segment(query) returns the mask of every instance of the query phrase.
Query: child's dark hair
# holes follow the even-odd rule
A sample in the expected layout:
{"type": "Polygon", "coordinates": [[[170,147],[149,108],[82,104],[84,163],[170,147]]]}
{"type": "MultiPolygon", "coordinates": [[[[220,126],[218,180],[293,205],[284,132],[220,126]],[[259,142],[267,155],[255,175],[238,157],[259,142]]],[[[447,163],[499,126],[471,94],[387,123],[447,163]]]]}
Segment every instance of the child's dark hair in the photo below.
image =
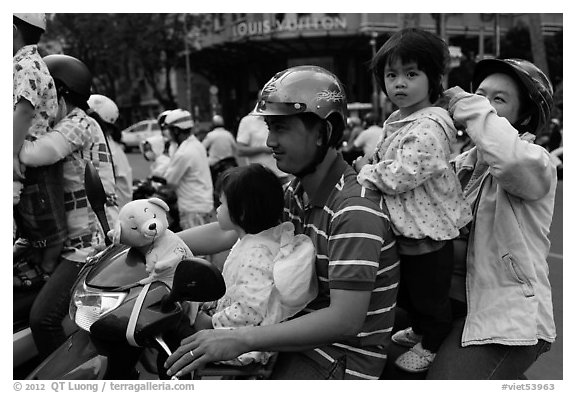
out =
{"type": "Polygon", "coordinates": [[[447,69],[450,57],[448,46],[441,38],[432,33],[416,28],[407,28],[397,32],[390,37],[378,51],[372,60],[370,67],[377,81],[384,92],[387,95],[384,78],[384,68],[395,61],[399,60],[404,64],[412,61],[416,63],[418,68],[426,74],[429,82],[429,92],[430,100],[433,104],[437,99],[441,97],[443,90],[441,79],[447,69]]]}
{"type": "Polygon", "coordinates": [[[281,181],[271,170],[259,164],[251,164],[247,166],[230,168],[220,176],[217,188],[226,196],[230,218],[232,222],[242,228],[246,233],[255,234],[277,225],[281,222],[284,206],[284,195],[281,181]]]}
{"type": "Polygon", "coordinates": [[[13,15],[13,23],[18,29],[21,33],[25,44],[28,45],[34,45],[38,44],[43,33],[43,30],[24,21],[20,19],[13,15]]]}
{"type": "Polygon", "coordinates": [[[105,134],[110,135],[113,140],[118,143],[121,143],[121,132],[119,128],[115,124],[109,123],[103,120],[97,112],[89,108],[86,112],[91,117],[95,119],[100,126],[102,130],[105,134]]]}

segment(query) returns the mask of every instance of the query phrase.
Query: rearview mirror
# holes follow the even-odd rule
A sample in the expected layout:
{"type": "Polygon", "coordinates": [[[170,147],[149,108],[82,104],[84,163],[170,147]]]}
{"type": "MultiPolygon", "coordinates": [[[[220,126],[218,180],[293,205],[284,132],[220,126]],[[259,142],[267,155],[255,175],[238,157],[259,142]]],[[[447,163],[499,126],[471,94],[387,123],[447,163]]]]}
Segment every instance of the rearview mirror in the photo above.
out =
{"type": "Polygon", "coordinates": [[[199,258],[194,258],[181,261],[176,268],[171,292],[162,303],[162,309],[170,309],[175,301],[186,300],[192,300],[198,302],[203,302],[216,300],[222,297],[226,290],[225,283],[222,275],[218,268],[206,260],[199,258]]]}

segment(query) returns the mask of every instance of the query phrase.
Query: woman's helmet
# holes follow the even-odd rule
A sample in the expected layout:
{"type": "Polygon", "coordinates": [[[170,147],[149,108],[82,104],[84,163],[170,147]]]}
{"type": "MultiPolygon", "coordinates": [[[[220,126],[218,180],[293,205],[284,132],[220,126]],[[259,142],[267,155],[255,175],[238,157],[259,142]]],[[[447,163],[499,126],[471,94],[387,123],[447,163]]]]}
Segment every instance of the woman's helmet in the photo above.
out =
{"type": "Polygon", "coordinates": [[[268,116],[283,115],[291,115],[303,113],[313,113],[325,120],[330,117],[337,134],[332,136],[331,141],[339,140],[346,124],[347,112],[347,102],[345,92],[341,82],[334,74],[321,67],[307,65],[293,67],[278,73],[266,83],[261,92],[259,99],[252,114],[268,116]]]}
{"type": "Polygon", "coordinates": [[[172,127],[177,128],[181,130],[190,130],[194,127],[194,122],[191,115],[188,111],[181,109],[176,109],[169,112],[164,119],[164,123],[166,127],[172,127]]]}
{"type": "Polygon", "coordinates": [[[87,66],[80,60],[71,56],[60,54],[53,54],[43,58],[51,75],[55,82],[57,88],[58,94],[68,98],[76,105],[82,109],[87,110],[88,106],[87,100],[90,96],[92,76],[87,66]]]}
{"type": "Polygon", "coordinates": [[[545,129],[550,118],[553,105],[553,88],[551,83],[544,73],[532,63],[526,60],[520,59],[483,59],[476,65],[472,82],[472,91],[474,92],[486,77],[491,74],[500,72],[514,76],[521,84],[528,94],[530,104],[528,110],[531,117],[528,127],[531,132],[536,134],[545,129]]]}
{"type": "Polygon", "coordinates": [[[115,124],[118,118],[119,114],[119,110],[117,106],[114,101],[107,97],[103,95],[98,94],[94,94],[89,97],[88,102],[89,107],[100,116],[101,119],[107,123],[111,124],[115,124]]]}

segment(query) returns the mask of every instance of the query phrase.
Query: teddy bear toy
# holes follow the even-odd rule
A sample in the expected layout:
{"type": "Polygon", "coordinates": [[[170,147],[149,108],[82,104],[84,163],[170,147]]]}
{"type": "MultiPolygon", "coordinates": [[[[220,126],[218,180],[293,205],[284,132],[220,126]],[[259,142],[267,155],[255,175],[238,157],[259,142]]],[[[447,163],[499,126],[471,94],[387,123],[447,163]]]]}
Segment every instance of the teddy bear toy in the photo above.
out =
{"type": "Polygon", "coordinates": [[[137,249],[145,256],[146,270],[149,274],[147,278],[140,280],[140,284],[145,284],[155,281],[162,281],[171,288],[175,269],[179,262],[185,259],[194,258],[189,248],[180,237],[168,229],[167,213],[169,209],[168,205],[162,200],[156,197],[135,200],[128,203],[121,208],[115,227],[106,234],[116,244],[123,244],[137,249]]]}

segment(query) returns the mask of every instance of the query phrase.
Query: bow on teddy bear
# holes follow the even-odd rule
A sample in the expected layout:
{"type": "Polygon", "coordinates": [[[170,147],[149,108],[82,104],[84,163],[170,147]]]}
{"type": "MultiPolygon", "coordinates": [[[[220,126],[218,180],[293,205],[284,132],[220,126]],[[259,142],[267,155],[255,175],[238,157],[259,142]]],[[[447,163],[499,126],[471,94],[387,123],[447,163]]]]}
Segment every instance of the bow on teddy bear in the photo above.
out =
{"type": "Polygon", "coordinates": [[[185,259],[193,258],[193,254],[181,238],[168,228],[167,214],[169,207],[164,201],[155,197],[135,200],[128,203],[121,208],[115,227],[106,234],[116,244],[124,244],[137,249],[145,255],[146,265],[146,271],[150,274],[147,278],[140,280],[139,284],[145,284],[155,281],[163,281],[171,288],[175,269],[179,262],[185,259]]]}

